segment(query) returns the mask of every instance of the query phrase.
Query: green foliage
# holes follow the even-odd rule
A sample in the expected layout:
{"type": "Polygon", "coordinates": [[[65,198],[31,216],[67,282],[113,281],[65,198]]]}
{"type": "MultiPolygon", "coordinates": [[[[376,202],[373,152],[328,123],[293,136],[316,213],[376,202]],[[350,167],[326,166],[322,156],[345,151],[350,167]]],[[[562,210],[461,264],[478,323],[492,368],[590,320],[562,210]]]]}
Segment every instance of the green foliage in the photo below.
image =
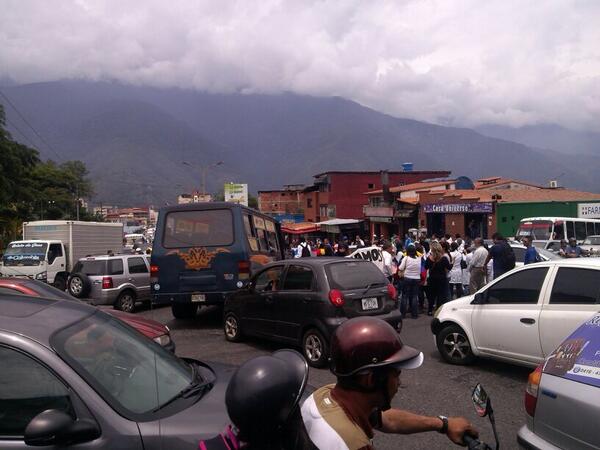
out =
{"type": "MultiPolygon", "coordinates": [[[[0,174],[0,246],[3,250],[7,241],[18,238],[23,221],[47,219],[76,219],[77,198],[85,198],[93,195],[91,182],[87,178],[88,172],[82,161],[68,161],[59,165],[50,160],[44,162],[40,160],[38,151],[14,141],[5,127],[4,108],[0,104],[0,174]]],[[[84,209],[80,208],[80,220],[89,220],[93,217],[84,209]]]]}

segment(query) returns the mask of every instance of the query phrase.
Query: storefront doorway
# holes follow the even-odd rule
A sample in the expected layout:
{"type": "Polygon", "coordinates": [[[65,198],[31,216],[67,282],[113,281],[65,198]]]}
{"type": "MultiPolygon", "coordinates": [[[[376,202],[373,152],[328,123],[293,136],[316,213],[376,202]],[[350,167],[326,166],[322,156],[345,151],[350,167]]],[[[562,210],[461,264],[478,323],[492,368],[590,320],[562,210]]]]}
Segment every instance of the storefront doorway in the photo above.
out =
{"type": "Polygon", "coordinates": [[[427,219],[427,231],[429,236],[435,234],[439,237],[444,235],[446,230],[445,225],[445,214],[441,213],[426,213],[427,219]]]}
{"type": "Polygon", "coordinates": [[[484,239],[488,239],[488,215],[481,213],[464,213],[465,235],[473,239],[477,237],[480,237],[484,239]]]}

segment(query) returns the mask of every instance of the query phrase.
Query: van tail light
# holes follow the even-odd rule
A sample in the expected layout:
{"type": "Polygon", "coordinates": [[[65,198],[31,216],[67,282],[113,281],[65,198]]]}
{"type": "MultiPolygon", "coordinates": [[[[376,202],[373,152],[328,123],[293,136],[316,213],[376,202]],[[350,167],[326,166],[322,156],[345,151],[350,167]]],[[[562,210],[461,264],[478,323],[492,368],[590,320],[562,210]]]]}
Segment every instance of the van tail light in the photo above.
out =
{"type": "Polygon", "coordinates": [[[243,260],[238,262],[238,279],[248,279],[250,275],[250,261],[243,260]]]}
{"type": "Polygon", "coordinates": [[[338,289],[334,289],[329,291],[329,299],[332,304],[336,307],[342,307],[345,303],[344,297],[341,291],[337,290],[338,289]]]}
{"type": "Polygon", "coordinates": [[[152,283],[156,283],[158,282],[159,270],[159,266],[157,265],[151,264],[150,267],[150,282],[152,283]]]}
{"type": "Polygon", "coordinates": [[[395,301],[399,300],[398,299],[398,292],[394,285],[390,283],[387,286],[388,295],[395,301]]]}
{"type": "Polygon", "coordinates": [[[534,417],[538,395],[538,392],[542,374],[542,364],[541,364],[529,375],[525,393],[525,410],[529,416],[534,417]]]}
{"type": "Polygon", "coordinates": [[[109,289],[113,288],[113,281],[112,277],[103,277],[102,280],[102,289],[109,289]]]}

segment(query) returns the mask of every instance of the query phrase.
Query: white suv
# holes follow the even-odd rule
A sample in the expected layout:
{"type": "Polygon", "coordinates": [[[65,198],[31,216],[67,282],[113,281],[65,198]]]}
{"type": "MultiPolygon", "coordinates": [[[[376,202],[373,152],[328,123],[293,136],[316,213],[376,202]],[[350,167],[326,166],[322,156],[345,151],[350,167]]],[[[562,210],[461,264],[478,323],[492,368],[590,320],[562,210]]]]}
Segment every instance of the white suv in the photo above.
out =
{"type": "Polygon", "coordinates": [[[437,348],[444,359],[451,364],[469,364],[478,356],[489,357],[527,366],[537,366],[571,333],[589,316],[600,309],[600,259],[579,259],[546,261],[516,268],[491,282],[476,293],[447,303],[437,310],[431,326],[437,348]]]}

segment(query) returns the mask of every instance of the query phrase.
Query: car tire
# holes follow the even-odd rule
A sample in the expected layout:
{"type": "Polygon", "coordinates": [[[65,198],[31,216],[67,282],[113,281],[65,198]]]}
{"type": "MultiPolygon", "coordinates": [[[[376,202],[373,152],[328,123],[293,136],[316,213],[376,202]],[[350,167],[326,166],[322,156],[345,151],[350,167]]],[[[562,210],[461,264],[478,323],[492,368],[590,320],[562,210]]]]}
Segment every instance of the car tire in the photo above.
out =
{"type": "Polygon", "coordinates": [[[329,353],[328,344],[321,332],[313,328],[305,332],[302,341],[302,351],[309,365],[318,368],[325,366],[329,357],[329,353]]]}
{"type": "Polygon", "coordinates": [[[187,319],[194,318],[196,314],[198,307],[197,303],[190,303],[174,302],[172,305],[172,313],[175,318],[180,319],[187,319]]]}
{"type": "Polygon", "coordinates": [[[126,290],[121,292],[117,298],[114,304],[114,309],[129,313],[133,313],[135,310],[136,300],[136,296],[134,292],[130,290],[126,290]]]}
{"type": "Polygon", "coordinates": [[[53,285],[56,288],[64,292],[67,288],[67,283],[66,279],[64,275],[57,275],[55,278],[53,285]]]}
{"type": "Polygon", "coordinates": [[[442,329],[436,336],[436,341],[438,350],[445,361],[451,364],[458,365],[467,365],[473,363],[475,359],[469,339],[467,335],[463,329],[456,325],[451,325],[442,329]]]}
{"type": "Polygon", "coordinates": [[[79,273],[75,273],[69,278],[67,287],[70,295],[77,298],[84,298],[88,295],[91,290],[91,283],[90,279],[86,275],[79,273]]]}
{"type": "Polygon", "coordinates": [[[227,341],[234,342],[240,342],[243,336],[239,320],[236,315],[229,311],[225,316],[223,324],[225,337],[227,341]]]}

